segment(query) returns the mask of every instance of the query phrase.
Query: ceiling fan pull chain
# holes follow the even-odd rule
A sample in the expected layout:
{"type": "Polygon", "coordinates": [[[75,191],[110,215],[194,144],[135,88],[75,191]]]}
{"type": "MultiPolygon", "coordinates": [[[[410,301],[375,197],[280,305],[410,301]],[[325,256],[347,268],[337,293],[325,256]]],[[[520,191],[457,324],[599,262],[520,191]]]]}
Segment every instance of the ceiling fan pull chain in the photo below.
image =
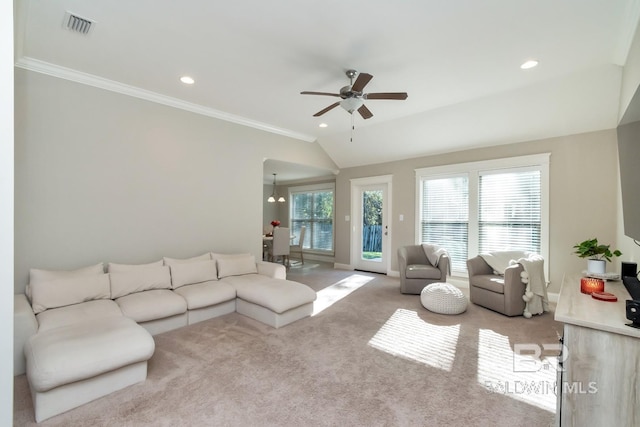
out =
{"type": "Polygon", "coordinates": [[[355,128],[354,125],[354,116],[352,112],[351,115],[351,129],[350,142],[353,142],[353,133],[355,128]]]}

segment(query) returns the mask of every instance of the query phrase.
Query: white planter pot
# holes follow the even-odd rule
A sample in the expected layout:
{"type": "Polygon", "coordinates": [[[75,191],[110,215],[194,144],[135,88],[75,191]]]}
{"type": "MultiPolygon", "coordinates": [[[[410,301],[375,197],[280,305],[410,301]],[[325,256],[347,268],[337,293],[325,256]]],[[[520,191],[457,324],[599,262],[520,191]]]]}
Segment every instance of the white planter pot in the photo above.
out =
{"type": "Polygon", "coordinates": [[[606,270],[606,261],[604,260],[596,260],[591,259],[587,260],[587,269],[589,273],[601,274],[605,274],[606,270]]]}

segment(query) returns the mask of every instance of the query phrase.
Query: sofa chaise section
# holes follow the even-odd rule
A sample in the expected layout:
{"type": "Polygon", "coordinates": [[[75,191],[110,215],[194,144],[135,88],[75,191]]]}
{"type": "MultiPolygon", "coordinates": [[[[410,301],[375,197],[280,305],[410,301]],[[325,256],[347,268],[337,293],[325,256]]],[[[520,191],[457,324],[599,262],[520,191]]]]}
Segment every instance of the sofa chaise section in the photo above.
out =
{"type": "Polygon", "coordinates": [[[25,346],[27,376],[30,388],[37,422],[41,421],[126,387],[145,380],[147,373],[147,362],[153,354],[155,347],[153,339],[147,331],[132,320],[123,316],[117,316],[90,320],[40,332],[30,338],[25,346]]]}
{"type": "MultiPolygon", "coordinates": [[[[236,306],[237,312],[273,327],[278,328],[309,316],[313,313],[313,303],[316,298],[316,293],[309,286],[277,277],[280,270],[273,269],[271,277],[258,273],[258,266],[264,269],[273,268],[267,265],[254,264],[252,269],[250,262],[236,259],[218,259],[220,281],[232,284],[237,293],[236,306]]],[[[283,265],[282,270],[287,271],[283,265]]],[[[273,265],[277,264],[267,263],[273,265]]]]}
{"type": "MultiPolygon", "coordinates": [[[[71,272],[51,272],[41,276],[38,271],[31,275],[29,290],[32,311],[30,315],[37,325],[36,333],[27,338],[23,349],[26,366],[26,373],[33,400],[35,417],[38,422],[128,386],[146,379],[147,363],[156,348],[153,339],[147,331],[131,319],[124,317],[118,305],[110,299],[110,285],[109,274],[104,274],[101,266],[95,269],[82,269],[71,272]]],[[[21,311],[20,316],[28,317],[29,313],[21,311]]]]}

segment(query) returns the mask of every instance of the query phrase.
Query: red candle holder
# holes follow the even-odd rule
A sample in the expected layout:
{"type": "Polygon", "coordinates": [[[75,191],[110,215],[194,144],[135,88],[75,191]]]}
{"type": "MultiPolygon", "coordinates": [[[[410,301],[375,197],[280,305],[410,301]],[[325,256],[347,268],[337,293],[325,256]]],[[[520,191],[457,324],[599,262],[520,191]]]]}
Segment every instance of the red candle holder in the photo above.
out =
{"type": "Polygon", "coordinates": [[[604,284],[605,286],[604,280],[596,278],[587,277],[583,277],[581,280],[581,287],[580,289],[582,293],[591,295],[594,292],[604,292],[604,284]]]}

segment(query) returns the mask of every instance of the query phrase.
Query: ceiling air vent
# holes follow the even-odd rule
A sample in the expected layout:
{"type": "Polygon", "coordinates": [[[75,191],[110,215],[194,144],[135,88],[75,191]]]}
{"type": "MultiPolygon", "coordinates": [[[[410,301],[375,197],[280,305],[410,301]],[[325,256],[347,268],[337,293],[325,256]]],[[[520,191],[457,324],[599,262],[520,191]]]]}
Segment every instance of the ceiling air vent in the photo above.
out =
{"type": "Polygon", "coordinates": [[[85,18],[80,17],[70,12],[65,12],[64,27],[65,28],[71,31],[79,33],[84,35],[88,34],[94,22],[85,18]]]}

